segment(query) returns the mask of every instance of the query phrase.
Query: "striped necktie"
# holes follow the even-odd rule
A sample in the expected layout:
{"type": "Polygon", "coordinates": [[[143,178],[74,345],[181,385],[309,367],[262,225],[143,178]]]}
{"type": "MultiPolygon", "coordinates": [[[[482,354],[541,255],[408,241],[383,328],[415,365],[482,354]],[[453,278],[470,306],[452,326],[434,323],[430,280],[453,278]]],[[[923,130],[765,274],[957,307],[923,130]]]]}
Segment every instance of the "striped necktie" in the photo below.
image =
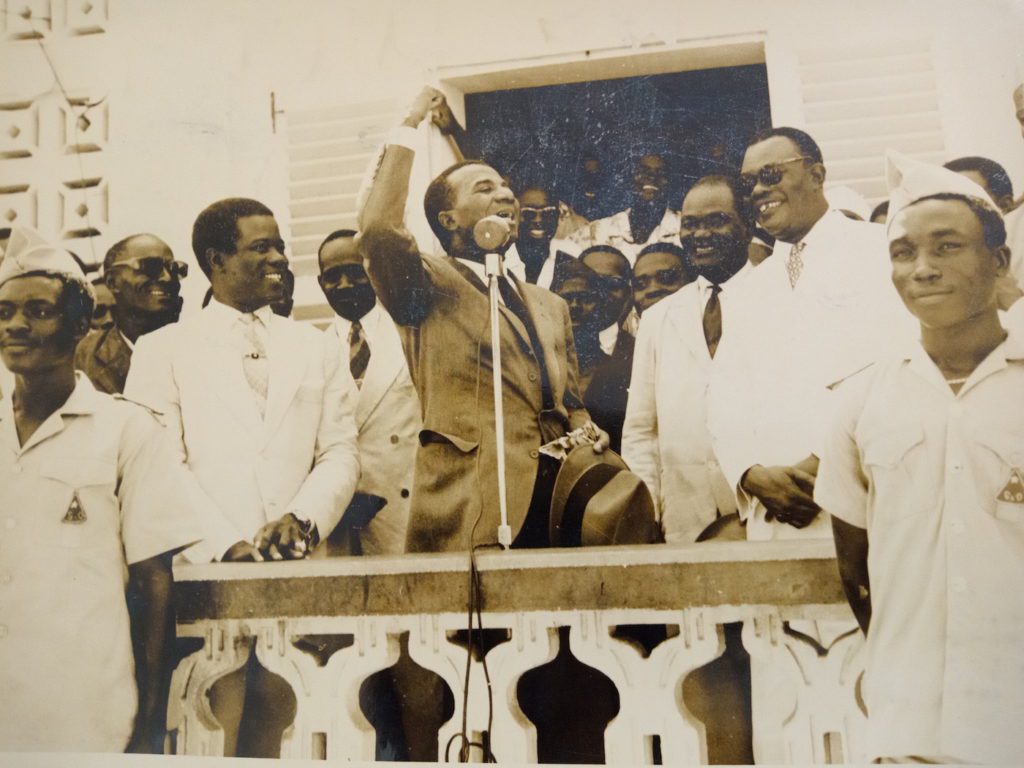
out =
{"type": "Polygon", "coordinates": [[[370,359],[370,349],[360,322],[355,320],[351,325],[349,336],[349,356],[350,370],[357,387],[361,387],[370,359]]]}

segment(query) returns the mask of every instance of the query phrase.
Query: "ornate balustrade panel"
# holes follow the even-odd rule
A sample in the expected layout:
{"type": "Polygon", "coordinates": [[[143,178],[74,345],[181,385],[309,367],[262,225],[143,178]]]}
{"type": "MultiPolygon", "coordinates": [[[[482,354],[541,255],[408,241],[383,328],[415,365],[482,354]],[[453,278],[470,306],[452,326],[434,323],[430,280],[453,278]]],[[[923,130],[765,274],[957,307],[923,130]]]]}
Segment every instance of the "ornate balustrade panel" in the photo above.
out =
{"type": "MultiPolygon", "coordinates": [[[[284,680],[296,695],[296,717],[282,738],[282,757],[373,760],[377,734],[360,707],[360,687],[372,676],[397,664],[405,642],[410,662],[438,676],[454,695],[454,713],[438,732],[438,757],[457,760],[464,716],[468,741],[489,746],[502,762],[537,762],[539,733],[519,704],[518,688],[524,675],[551,663],[560,652],[559,627],[568,628],[568,650],[577,661],[608,678],[618,695],[618,711],[604,730],[604,752],[607,763],[649,764],[658,753],[663,763],[700,764],[708,762],[704,724],[683,704],[683,682],[692,672],[719,657],[724,649],[723,624],[743,621],[743,644],[750,655],[755,758],[762,763],[823,763],[861,760],[863,716],[856,699],[861,641],[843,597],[830,541],[791,541],[484,553],[476,557],[482,585],[482,625],[499,638],[470,655],[466,693],[468,557],[461,555],[414,555],[397,558],[314,559],[283,563],[180,565],[175,571],[179,636],[201,638],[203,646],[182,661],[173,678],[168,720],[177,753],[222,754],[223,735],[206,698],[213,683],[244,665],[253,648],[261,665],[284,680]],[[615,628],[642,624],[668,627],[667,638],[648,649],[615,628]]],[[[469,756],[479,760],[484,754],[475,746],[469,756]]]]}

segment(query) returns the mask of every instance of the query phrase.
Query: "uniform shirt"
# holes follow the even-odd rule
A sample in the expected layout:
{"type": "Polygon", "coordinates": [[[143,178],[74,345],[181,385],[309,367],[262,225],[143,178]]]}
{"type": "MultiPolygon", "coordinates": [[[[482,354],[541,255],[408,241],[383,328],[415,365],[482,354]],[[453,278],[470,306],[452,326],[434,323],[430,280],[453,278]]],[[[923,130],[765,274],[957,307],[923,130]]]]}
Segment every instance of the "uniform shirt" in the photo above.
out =
{"type": "Polygon", "coordinates": [[[748,521],[747,532],[750,539],[806,537],[832,537],[827,515],[821,514],[802,531],[783,523],[766,522],[764,506],[737,488],[744,471],[757,464],[789,466],[819,453],[830,419],[831,395],[829,387],[886,354],[888,342],[915,337],[916,321],[904,307],[891,282],[891,267],[882,226],[854,221],[837,212],[828,211],[804,238],[803,269],[794,289],[785,268],[792,244],[777,241],[773,254],[749,274],[730,306],[729,330],[722,337],[712,367],[708,404],[710,428],[716,453],[727,480],[737,491],[738,512],[748,521]]]}
{"type": "Polygon", "coordinates": [[[203,534],[180,494],[175,472],[181,470],[155,418],[141,406],[97,392],[84,374],[78,373],[76,386],[68,400],[39,427],[22,448],[19,443],[10,398],[0,401],[0,608],[0,750],[123,751],[132,732],[137,701],[129,620],[125,599],[126,567],[197,540],[203,534]]]}
{"type": "Polygon", "coordinates": [[[1011,328],[1008,338],[979,365],[956,395],[921,346],[915,343],[905,355],[867,370],[841,385],[835,424],[821,460],[814,498],[835,516],[868,532],[868,563],[873,613],[866,643],[865,699],[868,712],[868,756],[947,756],[954,762],[1018,764],[1024,752],[1024,587],[1024,336],[1011,328]]]}
{"type": "Polygon", "coordinates": [[[629,214],[631,209],[627,209],[612,216],[594,221],[572,233],[571,239],[583,250],[595,245],[610,245],[621,251],[626,257],[631,267],[635,264],[636,259],[641,250],[647,245],[658,242],[671,242],[677,244],[680,229],[679,214],[671,209],[666,209],[661,221],[653,230],[646,241],[636,242],[631,233],[629,214]]]}

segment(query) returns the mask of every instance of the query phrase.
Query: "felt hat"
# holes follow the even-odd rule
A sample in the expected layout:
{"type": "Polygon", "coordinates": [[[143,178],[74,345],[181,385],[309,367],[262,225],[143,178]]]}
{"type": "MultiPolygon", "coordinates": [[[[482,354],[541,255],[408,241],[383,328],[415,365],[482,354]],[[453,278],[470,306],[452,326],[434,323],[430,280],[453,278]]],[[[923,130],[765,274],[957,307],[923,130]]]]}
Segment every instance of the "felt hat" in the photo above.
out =
{"type": "Polygon", "coordinates": [[[660,529],[655,517],[654,503],[649,491],[639,476],[630,471],[620,456],[609,450],[597,455],[590,445],[582,445],[572,450],[565,459],[556,478],[550,512],[550,544],[559,547],[654,543],[661,540],[660,529]]]}

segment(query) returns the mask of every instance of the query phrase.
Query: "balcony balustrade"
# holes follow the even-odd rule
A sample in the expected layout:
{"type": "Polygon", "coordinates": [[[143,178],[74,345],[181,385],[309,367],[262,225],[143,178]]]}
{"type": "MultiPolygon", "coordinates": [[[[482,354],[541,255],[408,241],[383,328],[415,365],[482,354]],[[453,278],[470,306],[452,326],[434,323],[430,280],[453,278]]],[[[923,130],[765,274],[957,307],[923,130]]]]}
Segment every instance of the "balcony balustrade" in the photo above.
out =
{"type": "Polygon", "coordinates": [[[754,760],[760,763],[798,764],[863,761],[862,733],[865,720],[858,693],[862,639],[843,596],[831,541],[738,542],[477,553],[484,629],[505,630],[502,641],[485,651],[494,711],[489,712],[487,683],[479,653],[471,654],[467,705],[462,711],[468,649],[458,632],[466,630],[470,583],[468,554],[409,555],[400,557],[328,558],[276,563],[180,565],[175,570],[179,637],[200,639],[203,645],[182,660],[173,676],[168,718],[170,750],[183,754],[222,755],[224,737],[206,696],[214,682],[245,664],[253,646],[259,662],[290,685],[296,700],[296,718],[282,736],[282,758],[374,760],[376,734],[359,704],[359,688],[370,677],[396,664],[403,651],[417,665],[438,675],[453,693],[455,712],[438,732],[438,760],[459,731],[465,714],[470,741],[485,743],[502,762],[537,763],[537,730],[520,706],[516,688],[524,675],[554,660],[564,637],[575,660],[602,673],[618,691],[619,710],[604,729],[604,758],[608,764],[707,764],[708,747],[704,724],[689,711],[682,696],[684,678],[724,653],[724,625],[742,621],[742,643],[750,657],[754,760]],[[668,637],[649,652],[615,631],[616,626],[644,624],[668,626],[668,637]],[[315,637],[321,651],[313,654],[301,639],[315,637]]]}

